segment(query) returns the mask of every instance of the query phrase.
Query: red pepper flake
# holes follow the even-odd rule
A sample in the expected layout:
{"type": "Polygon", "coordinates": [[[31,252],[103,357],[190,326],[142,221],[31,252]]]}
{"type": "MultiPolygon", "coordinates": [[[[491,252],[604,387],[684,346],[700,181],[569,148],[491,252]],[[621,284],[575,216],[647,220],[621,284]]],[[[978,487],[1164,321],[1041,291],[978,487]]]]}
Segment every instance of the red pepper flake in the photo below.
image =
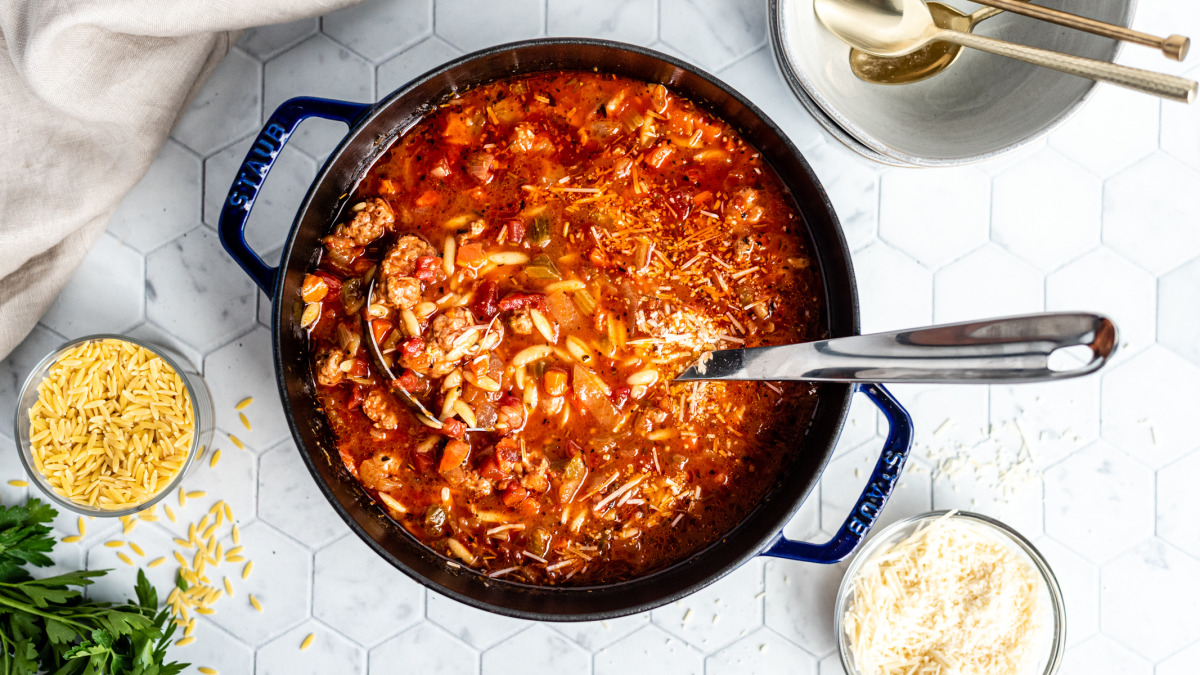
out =
{"type": "Polygon", "coordinates": [[[440,264],[440,258],[432,256],[421,256],[416,259],[415,264],[415,269],[412,276],[417,279],[424,282],[430,282],[435,281],[440,264]]]}
{"type": "Polygon", "coordinates": [[[410,358],[414,358],[421,355],[426,347],[425,342],[420,338],[412,337],[403,341],[400,346],[401,354],[405,357],[410,358]]]}
{"type": "Polygon", "coordinates": [[[509,294],[499,301],[498,305],[499,309],[506,311],[524,309],[533,307],[543,311],[547,311],[547,307],[544,294],[531,294],[518,292],[509,294]]]}

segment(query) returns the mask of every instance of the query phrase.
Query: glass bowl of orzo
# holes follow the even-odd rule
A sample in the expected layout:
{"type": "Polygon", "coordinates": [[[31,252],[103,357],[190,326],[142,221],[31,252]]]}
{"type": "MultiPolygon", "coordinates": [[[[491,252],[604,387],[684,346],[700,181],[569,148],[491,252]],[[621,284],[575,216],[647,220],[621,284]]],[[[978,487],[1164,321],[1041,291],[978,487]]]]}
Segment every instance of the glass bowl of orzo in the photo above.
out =
{"type": "Polygon", "coordinates": [[[168,349],[126,336],[92,335],[67,342],[44,358],[32,371],[22,387],[16,413],[15,432],[24,468],[41,490],[56,504],[85,516],[122,517],[150,507],[178,486],[189,468],[211,443],[214,426],[214,411],[210,394],[202,377],[186,360],[168,349]]]}

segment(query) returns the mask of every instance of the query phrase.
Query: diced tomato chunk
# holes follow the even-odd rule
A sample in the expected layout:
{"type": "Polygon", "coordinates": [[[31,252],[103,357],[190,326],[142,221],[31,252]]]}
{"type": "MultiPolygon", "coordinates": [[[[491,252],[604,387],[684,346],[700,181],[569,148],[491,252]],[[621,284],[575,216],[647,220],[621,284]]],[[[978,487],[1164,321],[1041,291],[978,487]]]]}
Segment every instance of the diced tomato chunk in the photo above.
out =
{"type": "Polygon", "coordinates": [[[499,308],[497,304],[498,288],[497,284],[493,281],[489,279],[484,281],[477,287],[471,308],[476,317],[489,321],[499,312],[499,308]]]}
{"type": "Polygon", "coordinates": [[[518,219],[509,220],[507,227],[507,237],[509,242],[515,243],[519,243],[523,241],[526,233],[526,226],[524,222],[518,219]]]}
{"type": "Polygon", "coordinates": [[[421,281],[426,282],[431,282],[436,279],[438,267],[440,266],[440,259],[432,256],[421,256],[416,259],[416,266],[412,276],[421,281]]]}
{"type": "Polygon", "coordinates": [[[602,269],[609,267],[610,265],[609,259],[606,253],[598,247],[593,247],[589,254],[589,259],[594,267],[602,269]]]}
{"type": "Polygon", "coordinates": [[[313,276],[318,277],[324,281],[328,287],[328,294],[337,294],[341,292],[342,281],[336,277],[326,272],[319,270],[313,273],[313,276]]]}
{"type": "Polygon", "coordinates": [[[356,383],[353,388],[350,397],[347,402],[347,407],[351,409],[358,407],[361,404],[365,397],[366,388],[362,385],[356,383]]]}
{"type": "Polygon", "coordinates": [[[418,472],[427,473],[432,470],[435,462],[435,457],[434,450],[430,448],[422,451],[415,447],[411,454],[414,467],[418,472]]]}
{"type": "Polygon", "coordinates": [[[548,311],[544,294],[518,293],[511,293],[499,301],[498,305],[499,309],[507,311],[522,309],[533,307],[543,311],[548,311]]]}
{"type": "Polygon", "coordinates": [[[394,327],[391,322],[384,320],[375,320],[370,322],[370,326],[372,334],[376,343],[379,344],[383,343],[394,327]]]}
{"type": "Polygon", "coordinates": [[[691,191],[686,189],[681,189],[670,192],[666,197],[666,201],[679,220],[686,220],[692,211],[693,205],[693,196],[691,191]]]}
{"type": "Polygon", "coordinates": [[[366,361],[361,358],[355,358],[346,374],[351,377],[365,377],[370,372],[366,361]]]}
{"type": "Polygon", "coordinates": [[[406,369],[393,383],[394,386],[398,387],[410,392],[416,391],[420,386],[420,378],[412,369],[406,369]]]}
{"type": "Polygon", "coordinates": [[[504,491],[502,496],[502,500],[505,505],[509,507],[513,507],[525,500],[528,495],[528,490],[515,481],[512,481],[504,491]]]}
{"type": "Polygon", "coordinates": [[[438,472],[443,474],[453,469],[460,467],[466,460],[470,453],[471,447],[469,443],[461,440],[450,440],[443,450],[438,468],[438,472]]]}
{"type": "Polygon", "coordinates": [[[541,511],[541,506],[539,500],[535,499],[524,499],[517,505],[517,510],[521,518],[531,518],[537,516],[541,511]]]}
{"type": "Polygon", "coordinates": [[[403,341],[400,345],[400,351],[402,355],[408,358],[414,358],[420,355],[425,350],[426,344],[421,338],[416,337],[412,337],[403,341]]]}
{"type": "Polygon", "coordinates": [[[443,421],[443,426],[441,431],[445,435],[455,439],[461,439],[465,435],[467,427],[465,423],[454,418],[443,421]]]}
{"type": "Polygon", "coordinates": [[[631,388],[627,386],[621,386],[614,388],[610,397],[614,406],[619,409],[623,407],[630,397],[631,393],[631,388]]]}
{"type": "Polygon", "coordinates": [[[518,443],[510,438],[504,438],[496,446],[494,455],[500,469],[506,473],[511,473],[514,468],[520,463],[520,453],[518,443]]]}
{"type": "Polygon", "coordinates": [[[477,469],[479,475],[485,479],[492,481],[497,481],[502,480],[508,477],[508,473],[502,470],[495,456],[486,456],[480,463],[477,469]]]}

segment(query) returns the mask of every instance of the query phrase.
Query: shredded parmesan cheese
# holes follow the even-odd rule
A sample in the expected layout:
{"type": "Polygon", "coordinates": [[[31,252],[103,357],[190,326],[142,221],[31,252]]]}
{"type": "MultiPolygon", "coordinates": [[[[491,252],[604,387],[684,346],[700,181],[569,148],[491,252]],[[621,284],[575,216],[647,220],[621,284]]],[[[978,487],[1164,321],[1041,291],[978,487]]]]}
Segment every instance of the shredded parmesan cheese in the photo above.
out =
{"type": "Polygon", "coordinates": [[[844,619],[844,628],[858,671],[868,675],[918,674],[923,675],[1016,675],[1036,666],[1038,640],[1046,604],[1039,602],[1042,584],[1034,568],[989,532],[951,513],[919,528],[906,538],[879,551],[863,565],[853,582],[853,596],[844,619]]]}

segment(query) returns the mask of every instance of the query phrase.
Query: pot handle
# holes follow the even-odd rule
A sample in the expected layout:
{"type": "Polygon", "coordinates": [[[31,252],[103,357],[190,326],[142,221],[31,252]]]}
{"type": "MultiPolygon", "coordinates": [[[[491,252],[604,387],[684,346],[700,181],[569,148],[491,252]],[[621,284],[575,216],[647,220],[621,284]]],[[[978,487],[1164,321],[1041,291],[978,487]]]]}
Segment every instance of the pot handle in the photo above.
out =
{"type": "Polygon", "coordinates": [[[882,453],[862,493],[850,514],[837,533],[825,544],[815,544],[790,540],[780,534],[761,554],[807,562],[830,564],[842,561],[850,555],[870,531],[894,489],[909,454],[914,436],[911,416],[885,388],[877,384],[858,385],[858,390],[870,398],[881,410],[888,420],[889,430],[882,453]]]}
{"type": "Polygon", "coordinates": [[[342,122],[351,128],[361,115],[374,105],[310,97],[297,97],[284,102],[270,116],[249,150],[231,186],[219,219],[218,231],[221,242],[228,253],[268,296],[272,296],[278,268],[269,266],[246,243],[244,232],[251,209],[266,178],[284,145],[301,122],[310,117],[319,117],[342,122]]]}

